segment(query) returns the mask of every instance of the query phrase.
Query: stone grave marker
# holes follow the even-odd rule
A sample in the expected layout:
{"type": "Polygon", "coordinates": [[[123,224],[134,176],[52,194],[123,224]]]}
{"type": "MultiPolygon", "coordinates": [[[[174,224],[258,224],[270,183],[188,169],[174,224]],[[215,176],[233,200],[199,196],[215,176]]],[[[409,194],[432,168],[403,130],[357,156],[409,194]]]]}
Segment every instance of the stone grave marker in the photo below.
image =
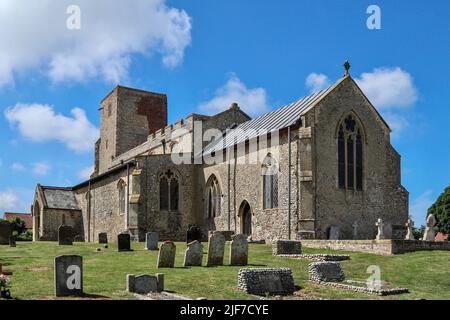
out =
{"type": "Polygon", "coordinates": [[[237,266],[246,266],[248,263],[248,243],[247,238],[246,236],[242,234],[238,234],[238,235],[233,236],[231,244],[230,257],[230,265],[237,266]]]}
{"type": "Polygon", "coordinates": [[[185,252],[184,263],[183,265],[186,267],[191,266],[202,266],[203,254],[203,246],[199,241],[195,240],[187,245],[187,248],[185,252]]]}
{"type": "Polygon", "coordinates": [[[158,246],[159,236],[157,232],[149,232],[147,233],[146,234],[146,244],[145,248],[148,250],[158,250],[158,246]]]}
{"type": "Polygon", "coordinates": [[[108,244],[108,240],[107,233],[99,233],[98,236],[98,240],[99,244],[108,244]]]}
{"type": "Polygon", "coordinates": [[[384,224],[382,219],[380,217],[375,224],[377,227],[377,231],[376,240],[379,240],[386,239],[384,233],[384,224]]]}
{"type": "Polygon", "coordinates": [[[1,221],[0,222],[0,245],[9,245],[10,243],[10,237],[12,234],[12,227],[10,222],[5,220],[1,221]]]}
{"type": "Polygon", "coordinates": [[[9,243],[11,248],[12,247],[16,247],[16,240],[15,236],[11,235],[10,238],[9,243]]]}
{"type": "Polygon", "coordinates": [[[123,233],[118,235],[118,251],[121,252],[132,251],[130,241],[131,243],[130,235],[127,233],[123,233]]]}
{"type": "Polygon", "coordinates": [[[357,240],[358,238],[358,224],[356,221],[352,224],[353,232],[353,240],[357,240]]]}
{"type": "Polygon", "coordinates": [[[223,265],[224,255],[225,241],[226,243],[225,236],[220,232],[214,232],[209,238],[208,251],[207,258],[207,262],[206,266],[208,267],[215,266],[219,266],[223,265]]]}
{"type": "Polygon", "coordinates": [[[309,264],[308,268],[309,274],[309,280],[317,282],[341,282],[346,279],[343,271],[339,262],[332,262],[326,261],[328,262],[317,262],[309,264]]]}
{"type": "Polygon", "coordinates": [[[81,256],[73,255],[64,255],[56,257],[54,261],[55,277],[55,294],[57,297],[74,296],[83,296],[83,261],[81,256]]]}
{"type": "Polygon", "coordinates": [[[171,241],[165,241],[165,242],[161,244],[159,251],[157,266],[159,268],[173,268],[175,263],[176,247],[176,245],[171,241]]]}
{"type": "Polygon", "coordinates": [[[280,255],[297,254],[295,255],[301,254],[302,250],[301,249],[301,241],[297,240],[274,240],[272,246],[272,252],[274,256],[279,255],[280,255]]]}
{"type": "Polygon", "coordinates": [[[241,269],[238,274],[238,288],[247,293],[261,296],[272,295],[292,295],[295,291],[295,287],[291,269],[285,268],[266,268],[254,269],[251,268],[247,269],[241,269]]]}
{"type": "Polygon", "coordinates": [[[331,226],[330,229],[329,236],[329,240],[339,240],[340,238],[340,228],[337,226],[331,226]]]}
{"type": "Polygon", "coordinates": [[[194,225],[189,227],[186,233],[186,243],[188,244],[196,240],[200,242],[202,239],[202,233],[199,227],[198,227],[194,225]]]}
{"type": "Polygon", "coordinates": [[[408,219],[406,224],[405,225],[407,228],[407,233],[405,239],[406,240],[415,240],[415,238],[413,232],[414,223],[412,219],[408,219]]]}
{"type": "Polygon", "coordinates": [[[435,241],[435,234],[434,227],[436,223],[436,219],[433,214],[431,214],[427,217],[426,224],[426,228],[422,240],[427,241],[435,241]]]}
{"type": "Polygon", "coordinates": [[[146,294],[153,292],[156,292],[158,288],[157,283],[157,278],[156,276],[144,275],[136,276],[128,273],[127,278],[127,291],[131,293],[146,294]]]}
{"type": "Polygon", "coordinates": [[[58,229],[58,244],[61,245],[73,245],[73,237],[74,239],[73,229],[71,226],[65,225],[60,225],[58,229]]]}

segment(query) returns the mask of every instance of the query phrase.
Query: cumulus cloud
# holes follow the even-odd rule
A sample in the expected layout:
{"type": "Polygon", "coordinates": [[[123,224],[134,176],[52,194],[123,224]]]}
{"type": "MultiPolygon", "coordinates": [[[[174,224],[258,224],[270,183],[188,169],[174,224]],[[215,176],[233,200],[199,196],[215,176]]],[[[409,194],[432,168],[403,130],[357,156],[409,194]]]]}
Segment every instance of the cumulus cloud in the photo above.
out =
{"type": "Polygon", "coordinates": [[[225,85],[217,89],[214,96],[211,100],[204,102],[199,105],[200,110],[208,114],[214,114],[228,109],[232,103],[236,102],[244,111],[253,116],[266,112],[269,108],[268,103],[268,99],[266,91],[264,88],[255,88],[251,89],[246,86],[236,75],[232,74],[229,78],[225,85]]]}
{"type": "Polygon", "coordinates": [[[412,76],[407,72],[398,67],[394,68],[378,68],[369,73],[362,73],[360,77],[355,79],[355,80],[369,99],[376,107],[381,109],[394,108],[402,108],[411,106],[417,101],[418,97],[417,90],[414,84],[412,76]]]}
{"type": "Polygon", "coordinates": [[[94,171],[94,166],[90,166],[85,168],[84,168],[78,172],[78,176],[81,180],[86,181],[84,180],[89,180],[91,175],[94,171]]]}
{"type": "Polygon", "coordinates": [[[14,163],[11,165],[11,169],[16,172],[20,172],[25,171],[25,167],[22,164],[18,163],[14,163]]]}
{"type": "Polygon", "coordinates": [[[37,70],[44,73],[55,83],[66,81],[84,81],[88,79],[99,77],[108,82],[116,83],[127,77],[133,54],[140,54],[145,56],[160,55],[164,66],[175,67],[183,61],[185,49],[191,42],[191,19],[185,11],[167,5],[165,0],[149,0],[115,1],[113,6],[110,0],[39,0],[1,0],[0,5],[0,38],[4,45],[0,46],[0,86],[13,83],[18,74],[31,70],[37,70]],[[73,17],[66,11],[72,4],[80,7],[80,29],[70,30],[67,26],[67,20],[73,17]]]}
{"type": "Polygon", "coordinates": [[[15,209],[19,204],[19,198],[18,194],[11,190],[7,190],[5,191],[0,191],[0,211],[11,211],[15,209]]]}
{"type": "Polygon", "coordinates": [[[87,118],[84,110],[77,108],[72,109],[71,116],[66,116],[55,112],[53,106],[38,104],[17,104],[13,107],[8,108],[5,112],[5,117],[13,127],[17,127],[23,137],[35,142],[39,142],[58,141],[66,145],[69,149],[79,153],[91,151],[95,142],[99,136],[99,131],[87,118]]]}
{"type": "Polygon", "coordinates": [[[305,83],[308,89],[310,89],[311,93],[318,92],[325,89],[329,86],[330,86],[330,82],[327,76],[323,74],[313,73],[312,73],[307,76],[305,83]]]}
{"type": "Polygon", "coordinates": [[[50,165],[44,162],[37,162],[39,163],[34,163],[32,167],[32,172],[37,175],[40,176],[46,176],[49,172],[51,169],[50,165]]]}
{"type": "Polygon", "coordinates": [[[433,198],[432,197],[432,190],[427,190],[421,194],[416,198],[414,200],[410,208],[410,214],[413,218],[415,220],[415,224],[417,227],[423,224],[425,224],[425,221],[428,209],[434,202],[433,198]]]}

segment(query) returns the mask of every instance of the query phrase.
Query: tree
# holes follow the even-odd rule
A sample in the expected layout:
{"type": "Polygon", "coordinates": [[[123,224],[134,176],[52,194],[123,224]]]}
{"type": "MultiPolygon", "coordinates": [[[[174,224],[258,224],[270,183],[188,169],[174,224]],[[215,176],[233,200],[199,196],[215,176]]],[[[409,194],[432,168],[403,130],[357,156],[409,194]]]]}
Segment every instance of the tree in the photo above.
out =
{"type": "Polygon", "coordinates": [[[13,233],[17,234],[15,235],[20,235],[26,231],[26,228],[25,221],[18,217],[15,218],[11,220],[10,221],[13,233]]]}
{"type": "Polygon", "coordinates": [[[437,221],[436,227],[438,231],[446,234],[450,234],[450,185],[444,191],[438,198],[434,204],[428,209],[428,215],[433,214],[437,221]]]}

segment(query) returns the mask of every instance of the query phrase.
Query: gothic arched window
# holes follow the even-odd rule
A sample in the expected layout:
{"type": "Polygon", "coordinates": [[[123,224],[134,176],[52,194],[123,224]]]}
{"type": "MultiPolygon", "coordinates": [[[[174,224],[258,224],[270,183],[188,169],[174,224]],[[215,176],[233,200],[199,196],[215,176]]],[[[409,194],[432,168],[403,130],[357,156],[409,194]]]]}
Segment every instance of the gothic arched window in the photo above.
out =
{"type": "Polygon", "coordinates": [[[179,207],[179,183],[178,179],[172,171],[169,170],[164,173],[160,175],[159,186],[160,184],[160,211],[178,211],[179,207]]]}
{"type": "Polygon", "coordinates": [[[125,214],[126,212],[126,183],[122,180],[121,179],[118,183],[119,201],[119,214],[125,214]]]}
{"type": "Polygon", "coordinates": [[[219,184],[217,179],[215,175],[212,175],[208,180],[206,187],[206,196],[207,204],[206,208],[207,218],[212,218],[216,217],[221,214],[220,213],[220,208],[221,192],[219,184]]]}
{"type": "Polygon", "coordinates": [[[263,185],[263,209],[272,209],[278,207],[278,166],[277,161],[273,158],[271,154],[268,154],[264,160],[262,165],[263,185]]]}
{"type": "Polygon", "coordinates": [[[338,182],[339,188],[350,190],[362,190],[363,186],[363,142],[362,144],[363,136],[362,128],[352,115],[348,115],[339,126],[337,139],[338,149],[338,182]]]}

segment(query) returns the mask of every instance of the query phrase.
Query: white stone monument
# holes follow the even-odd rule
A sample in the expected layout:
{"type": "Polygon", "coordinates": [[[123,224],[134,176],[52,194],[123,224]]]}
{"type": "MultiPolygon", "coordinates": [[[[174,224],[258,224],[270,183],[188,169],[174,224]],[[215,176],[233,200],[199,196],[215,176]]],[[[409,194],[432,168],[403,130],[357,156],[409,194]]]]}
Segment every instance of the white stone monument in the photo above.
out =
{"type": "Polygon", "coordinates": [[[435,241],[435,234],[434,227],[436,223],[436,220],[433,214],[430,214],[427,219],[426,222],[426,228],[422,240],[427,241],[435,241]]]}
{"type": "Polygon", "coordinates": [[[414,223],[412,219],[408,219],[406,225],[405,225],[407,228],[407,233],[405,239],[406,240],[415,240],[413,233],[413,231],[414,223]]]}

